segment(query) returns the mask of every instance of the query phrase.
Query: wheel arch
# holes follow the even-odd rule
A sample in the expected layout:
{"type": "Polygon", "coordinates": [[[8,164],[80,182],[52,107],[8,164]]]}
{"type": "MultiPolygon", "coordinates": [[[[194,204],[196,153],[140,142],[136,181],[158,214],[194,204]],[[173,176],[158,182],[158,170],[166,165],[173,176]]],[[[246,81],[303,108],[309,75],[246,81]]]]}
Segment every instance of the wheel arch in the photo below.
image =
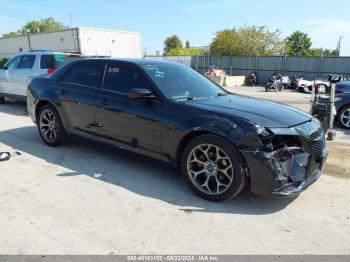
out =
{"type": "Polygon", "coordinates": [[[348,103],[343,105],[337,110],[337,114],[336,118],[339,122],[340,120],[340,113],[344,108],[349,107],[350,107],[350,103],[348,103]]]}
{"type": "Polygon", "coordinates": [[[35,109],[35,117],[37,122],[38,120],[38,115],[40,111],[41,108],[46,105],[50,105],[54,107],[56,110],[57,112],[57,110],[53,103],[47,100],[41,100],[36,104],[35,109]]]}
{"type": "Polygon", "coordinates": [[[232,141],[226,138],[224,135],[209,131],[205,130],[197,130],[189,133],[184,136],[181,140],[177,148],[176,155],[176,166],[178,167],[180,166],[181,158],[183,152],[188,144],[194,139],[202,135],[212,135],[217,136],[227,141],[233,146],[234,146],[240,156],[245,166],[247,163],[245,159],[239,150],[238,146],[232,141]]]}

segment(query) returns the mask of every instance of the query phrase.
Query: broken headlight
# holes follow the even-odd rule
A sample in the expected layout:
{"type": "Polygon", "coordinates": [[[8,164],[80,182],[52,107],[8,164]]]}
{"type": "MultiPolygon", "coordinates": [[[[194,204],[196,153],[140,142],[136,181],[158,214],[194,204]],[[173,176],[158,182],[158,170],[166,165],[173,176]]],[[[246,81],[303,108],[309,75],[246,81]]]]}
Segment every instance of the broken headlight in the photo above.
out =
{"type": "Polygon", "coordinates": [[[299,148],[301,147],[301,143],[298,137],[297,136],[287,135],[273,135],[262,139],[262,144],[266,151],[271,152],[279,150],[285,148],[299,148]]]}
{"type": "Polygon", "coordinates": [[[273,135],[272,131],[267,128],[259,127],[257,127],[257,131],[258,135],[262,138],[266,138],[272,136],[273,136],[273,135]]]}

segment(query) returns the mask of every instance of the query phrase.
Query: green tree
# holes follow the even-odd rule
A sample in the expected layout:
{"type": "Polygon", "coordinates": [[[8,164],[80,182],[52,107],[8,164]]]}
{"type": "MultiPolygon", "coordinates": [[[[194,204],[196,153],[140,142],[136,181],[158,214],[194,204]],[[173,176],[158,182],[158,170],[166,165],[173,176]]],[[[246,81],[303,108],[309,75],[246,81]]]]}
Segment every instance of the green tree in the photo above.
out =
{"type": "Polygon", "coordinates": [[[213,41],[210,46],[210,53],[214,55],[239,55],[240,53],[240,42],[236,29],[230,30],[231,29],[227,29],[222,31],[217,32],[215,37],[213,41]]]}
{"type": "Polygon", "coordinates": [[[186,49],[189,49],[191,46],[190,42],[188,41],[186,41],[185,46],[186,49]]]}
{"type": "Polygon", "coordinates": [[[187,55],[189,56],[204,55],[208,53],[204,50],[199,48],[191,48],[191,47],[187,49],[183,48],[175,48],[168,51],[167,56],[180,56],[187,55]]]}
{"type": "Polygon", "coordinates": [[[298,31],[297,31],[293,33],[293,34],[286,38],[287,54],[293,56],[311,56],[313,55],[313,51],[311,50],[312,42],[310,37],[305,33],[298,31]]]}
{"type": "Polygon", "coordinates": [[[49,32],[51,32],[59,30],[67,29],[68,27],[63,24],[62,23],[55,20],[51,17],[47,17],[49,18],[42,19],[39,21],[34,20],[28,22],[18,30],[15,32],[11,32],[4,34],[3,33],[3,37],[11,37],[28,33],[49,32]]]}
{"type": "Polygon", "coordinates": [[[5,33],[1,36],[6,38],[9,37],[14,37],[20,35],[20,33],[18,32],[8,32],[10,33],[5,33]]]}
{"type": "Polygon", "coordinates": [[[338,50],[334,49],[334,50],[329,49],[315,48],[311,48],[309,54],[311,56],[319,57],[323,55],[323,56],[328,57],[334,57],[339,56],[338,54],[338,50]]]}
{"type": "Polygon", "coordinates": [[[229,29],[217,32],[210,46],[210,53],[214,55],[257,55],[255,54],[264,55],[279,55],[283,53],[284,48],[284,44],[280,37],[280,30],[273,31],[269,31],[266,27],[262,26],[252,26],[250,27],[244,27],[229,29]]]}
{"type": "Polygon", "coordinates": [[[0,68],[3,67],[8,60],[7,58],[0,58],[0,68]]]}
{"type": "Polygon", "coordinates": [[[185,50],[182,48],[172,48],[174,49],[170,49],[167,53],[166,55],[169,56],[180,56],[185,55],[185,50]]]}
{"type": "Polygon", "coordinates": [[[173,35],[173,36],[167,38],[164,42],[164,55],[168,55],[169,51],[173,49],[181,49],[183,48],[183,44],[179,37],[177,35],[173,35]]]}

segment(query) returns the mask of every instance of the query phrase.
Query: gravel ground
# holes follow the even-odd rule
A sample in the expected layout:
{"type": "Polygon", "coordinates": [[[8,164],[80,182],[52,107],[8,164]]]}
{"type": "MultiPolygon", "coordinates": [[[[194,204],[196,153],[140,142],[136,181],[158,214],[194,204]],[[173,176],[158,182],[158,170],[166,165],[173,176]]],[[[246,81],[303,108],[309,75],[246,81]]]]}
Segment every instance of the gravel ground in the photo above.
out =
{"type": "MultiPolygon", "coordinates": [[[[192,194],[177,172],[149,159],[127,154],[121,151],[84,142],[78,142],[56,149],[45,146],[40,139],[36,128],[25,113],[25,104],[8,103],[0,106],[0,151],[18,152],[9,161],[0,163],[0,254],[209,254],[350,254],[350,164],[349,133],[340,132],[336,142],[328,143],[331,150],[325,173],[318,182],[297,198],[282,200],[267,199],[245,192],[235,199],[221,203],[213,203],[205,201],[192,194]]],[[[273,99],[307,109],[308,95],[286,92],[276,94],[261,92],[262,88],[233,88],[234,92],[273,99]]]]}

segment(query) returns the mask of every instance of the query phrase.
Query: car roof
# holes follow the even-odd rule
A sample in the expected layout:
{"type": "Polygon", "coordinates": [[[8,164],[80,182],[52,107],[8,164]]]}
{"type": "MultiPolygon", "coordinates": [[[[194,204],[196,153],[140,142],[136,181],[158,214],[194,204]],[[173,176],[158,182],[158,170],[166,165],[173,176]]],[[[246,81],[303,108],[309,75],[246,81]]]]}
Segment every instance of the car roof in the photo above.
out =
{"type": "Polygon", "coordinates": [[[154,64],[161,65],[167,65],[171,64],[171,65],[175,64],[179,65],[178,63],[168,62],[169,61],[151,60],[145,59],[127,58],[85,58],[76,62],[78,63],[84,61],[101,61],[116,62],[120,62],[139,65],[141,66],[144,65],[156,65],[154,64]]]}
{"type": "Polygon", "coordinates": [[[16,56],[19,55],[52,55],[56,54],[63,55],[78,55],[79,57],[79,54],[70,53],[60,52],[43,51],[32,51],[28,52],[21,52],[16,54],[16,56]]]}

